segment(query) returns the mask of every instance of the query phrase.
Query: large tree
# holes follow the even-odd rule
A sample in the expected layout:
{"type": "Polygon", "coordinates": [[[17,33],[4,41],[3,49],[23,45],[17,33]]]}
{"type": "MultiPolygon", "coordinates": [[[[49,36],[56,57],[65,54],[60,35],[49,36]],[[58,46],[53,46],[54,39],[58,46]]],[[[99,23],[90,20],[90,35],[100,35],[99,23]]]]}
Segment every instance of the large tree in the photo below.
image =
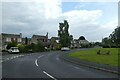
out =
{"type": "Polygon", "coordinates": [[[67,21],[68,20],[64,20],[64,23],[59,23],[59,26],[58,35],[60,39],[60,43],[62,47],[69,47],[71,45],[71,41],[73,38],[73,36],[71,35],[69,35],[69,30],[68,32],[69,26],[69,25],[67,21]]]}
{"type": "Polygon", "coordinates": [[[108,38],[104,38],[102,41],[103,44],[105,45],[116,46],[120,46],[120,26],[119,26],[111,33],[113,34],[110,34],[108,38]]]}

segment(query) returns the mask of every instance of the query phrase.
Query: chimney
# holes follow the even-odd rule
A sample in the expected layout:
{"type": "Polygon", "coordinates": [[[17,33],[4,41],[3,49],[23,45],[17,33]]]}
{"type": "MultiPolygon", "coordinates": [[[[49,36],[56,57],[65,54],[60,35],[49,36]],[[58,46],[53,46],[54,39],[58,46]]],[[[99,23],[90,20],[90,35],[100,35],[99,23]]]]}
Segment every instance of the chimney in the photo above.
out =
{"type": "Polygon", "coordinates": [[[46,37],[48,38],[48,33],[47,31],[46,37]]]}
{"type": "Polygon", "coordinates": [[[22,33],[18,34],[20,35],[20,38],[22,38],[22,33]]]}

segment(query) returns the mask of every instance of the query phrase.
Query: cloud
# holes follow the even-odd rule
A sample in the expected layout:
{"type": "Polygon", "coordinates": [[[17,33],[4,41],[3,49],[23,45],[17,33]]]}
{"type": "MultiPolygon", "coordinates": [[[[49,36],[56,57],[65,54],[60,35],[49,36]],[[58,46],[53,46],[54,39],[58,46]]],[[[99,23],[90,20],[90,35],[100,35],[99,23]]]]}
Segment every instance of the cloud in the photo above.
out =
{"type": "MultiPolygon", "coordinates": [[[[63,2],[118,2],[120,0],[60,0],[63,2]]],[[[49,0],[0,0],[3,2],[44,2],[49,0]]]]}
{"type": "MultiPolygon", "coordinates": [[[[86,10],[72,10],[74,11],[70,11],[63,14],[63,16],[65,16],[68,21],[70,25],[70,31],[72,35],[73,33],[74,37],[74,38],[78,38],[82,35],[88,37],[90,39],[90,37],[89,36],[93,34],[93,32],[97,30],[98,27],[99,29],[99,25],[100,26],[98,22],[97,22],[102,15],[102,11],[100,10],[94,10],[90,11],[86,10]]],[[[92,38],[95,37],[96,36],[92,36],[92,38]]],[[[91,39],[91,41],[92,40],[94,39],[91,39]]]]}
{"type": "Polygon", "coordinates": [[[120,27],[120,2],[119,0],[118,7],[118,24],[120,27]]]}
{"type": "Polygon", "coordinates": [[[80,9],[86,6],[82,4],[83,5],[78,5],[73,8],[77,9],[80,9]]]}
{"type": "Polygon", "coordinates": [[[61,22],[65,19],[67,19],[69,23],[70,27],[69,29],[71,34],[75,37],[73,38],[78,38],[82,35],[86,37],[88,40],[92,41],[101,40],[102,36],[104,36],[109,33],[110,33],[112,29],[114,29],[116,22],[111,22],[107,24],[101,25],[99,21],[99,20],[103,14],[102,10],[73,10],[66,12],[63,13],[62,10],[61,6],[62,2],[59,0],[53,0],[50,2],[7,2],[3,3],[2,8],[2,14],[3,12],[2,19],[2,32],[11,33],[23,33],[23,36],[26,37],[30,37],[34,34],[42,35],[46,35],[47,31],[49,34],[49,38],[53,36],[57,36],[57,31],[59,28],[59,22],[61,22]],[[107,29],[109,25],[109,28],[111,25],[111,28],[107,29]]]}
{"type": "Polygon", "coordinates": [[[61,13],[60,4],[57,0],[53,0],[54,2],[47,3],[45,2],[31,3],[27,2],[19,3],[13,2],[9,2],[3,3],[2,8],[3,18],[2,16],[3,25],[2,30],[3,32],[12,33],[22,32],[24,36],[29,36],[29,37],[33,34],[45,34],[50,31],[51,33],[53,29],[55,32],[54,27],[56,30],[57,24],[56,26],[57,16],[58,15],[61,13]],[[46,31],[47,30],[49,31],[46,31]],[[45,31],[47,32],[44,32],[45,31]]]}

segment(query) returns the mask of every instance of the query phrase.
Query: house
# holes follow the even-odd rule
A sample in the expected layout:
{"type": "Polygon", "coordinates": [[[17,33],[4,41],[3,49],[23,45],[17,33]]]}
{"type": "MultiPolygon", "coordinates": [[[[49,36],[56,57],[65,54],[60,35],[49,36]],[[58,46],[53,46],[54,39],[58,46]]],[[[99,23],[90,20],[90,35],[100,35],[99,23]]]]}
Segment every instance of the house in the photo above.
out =
{"type": "Polygon", "coordinates": [[[13,34],[1,33],[2,39],[2,50],[6,50],[7,45],[9,42],[13,42],[14,41],[18,43],[19,44],[23,43],[22,42],[22,33],[18,34],[13,34]]]}
{"type": "Polygon", "coordinates": [[[59,38],[57,37],[51,37],[51,42],[50,40],[51,44],[50,42],[50,48],[54,50],[54,49],[58,49],[60,47],[59,44],[59,38]]]}
{"type": "Polygon", "coordinates": [[[84,36],[80,36],[79,39],[74,39],[71,43],[71,47],[76,48],[85,47],[89,46],[89,42],[90,41],[86,40],[84,36]]]}
{"type": "Polygon", "coordinates": [[[79,39],[79,44],[82,46],[80,47],[85,46],[89,45],[89,41],[84,38],[86,37],[82,36],[80,37],[79,37],[78,41],[79,39]]]}
{"type": "Polygon", "coordinates": [[[71,46],[73,48],[80,48],[79,41],[78,39],[74,39],[73,41],[72,39],[71,46]]]}
{"type": "Polygon", "coordinates": [[[47,32],[46,36],[40,35],[33,35],[31,39],[31,43],[37,44],[40,43],[44,45],[42,46],[49,47],[50,47],[50,42],[48,40],[48,34],[47,32]]]}

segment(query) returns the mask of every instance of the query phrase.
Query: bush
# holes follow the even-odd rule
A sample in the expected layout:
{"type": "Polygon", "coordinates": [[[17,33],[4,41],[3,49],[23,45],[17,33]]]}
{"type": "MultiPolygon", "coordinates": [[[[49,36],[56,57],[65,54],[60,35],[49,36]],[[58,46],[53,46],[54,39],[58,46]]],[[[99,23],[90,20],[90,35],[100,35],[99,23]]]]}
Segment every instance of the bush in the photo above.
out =
{"type": "Polygon", "coordinates": [[[33,44],[27,45],[19,44],[18,47],[20,51],[20,52],[24,53],[33,52],[41,52],[45,51],[45,50],[44,46],[40,43],[36,44],[32,43],[33,44]]]}
{"type": "Polygon", "coordinates": [[[45,51],[45,50],[44,46],[40,43],[36,44],[32,43],[33,44],[27,45],[27,49],[33,52],[41,52],[45,51]]]}
{"type": "Polygon", "coordinates": [[[21,44],[17,46],[19,47],[17,48],[21,51],[20,52],[24,53],[28,52],[28,49],[26,45],[21,44]]]}
{"type": "Polygon", "coordinates": [[[6,48],[9,49],[12,47],[16,47],[17,46],[17,42],[13,41],[13,42],[8,43],[6,48]]]}

